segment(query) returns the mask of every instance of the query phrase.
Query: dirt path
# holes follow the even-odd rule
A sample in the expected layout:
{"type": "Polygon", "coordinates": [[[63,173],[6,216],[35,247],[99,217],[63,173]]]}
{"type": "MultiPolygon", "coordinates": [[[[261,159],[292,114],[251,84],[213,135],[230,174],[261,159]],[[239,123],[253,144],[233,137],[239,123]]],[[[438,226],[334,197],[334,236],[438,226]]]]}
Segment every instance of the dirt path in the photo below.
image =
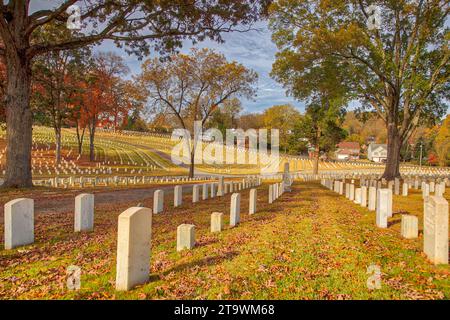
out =
{"type": "MultiPolygon", "coordinates": [[[[159,189],[163,190],[168,194],[172,194],[173,192],[174,185],[163,185],[159,186],[150,186],[146,188],[110,190],[94,191],[95,197],[95,206],[98,207],[104,205],[118,204],[123,202],[136,201],[136,205],[140,202],[153,197],[154,191],[159,189]]],[[[59,195],[51,194],[45,195],[35,199],[35,214],[55,214],[67,212],[72,212],[74,209],[74,199],[77,194],[81,193],[81,191],[73,191],[75,192],[59,195]]],[[[191,193],[193,184],[183,184],[183,194],[191,193]]],[[[0,205],[0,222],[3,222],[4,203],[0,205]]]]}

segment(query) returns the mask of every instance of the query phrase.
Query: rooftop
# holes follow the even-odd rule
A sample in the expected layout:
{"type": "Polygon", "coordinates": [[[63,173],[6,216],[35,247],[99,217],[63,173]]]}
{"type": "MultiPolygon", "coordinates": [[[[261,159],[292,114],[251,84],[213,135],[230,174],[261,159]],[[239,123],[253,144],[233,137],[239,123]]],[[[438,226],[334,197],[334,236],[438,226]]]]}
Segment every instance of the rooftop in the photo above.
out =
{"type": "Polygon", "coordinates": [[[339,149],[358,149],[359,151],[360,147],[360,144],[357,142],[348,142],[344,141],[339,143],[338,146],[339,149]]]}

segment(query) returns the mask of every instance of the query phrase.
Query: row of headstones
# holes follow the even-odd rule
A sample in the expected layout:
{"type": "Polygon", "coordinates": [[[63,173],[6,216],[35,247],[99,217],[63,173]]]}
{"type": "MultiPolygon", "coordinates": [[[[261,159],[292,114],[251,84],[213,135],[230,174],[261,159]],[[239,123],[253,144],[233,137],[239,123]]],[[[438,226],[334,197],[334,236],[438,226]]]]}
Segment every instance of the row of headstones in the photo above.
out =
{"type": "Polygon", "coordinates": [[[289,191],[288,187],[287,189],[284,182],[282,180],[282,182],[269,185],[268,199],[268,203],[271,204],[281,196],[283,195],[285,191],[289,191]]]}
{"type": "MultiPolygon", "coordinates": [[[[106,167],[99,169],[84,168],[84,169],[79,168],[64,170],[66,169],[59,170],[52,167],[45,167],[45,169],[32,167],[32,174],[35,175],[50,175],[50,176],[54,175],[58,176],[63,175],[87,175],[112,174],[114,169],[117,174],[121,172],[127,174],[141,174],[144,172],[150,172],[158,168],[155,166],[150,165],[138,170],[137,169],[119,168],[106,167]]],[[[3,174],[5,171],[3,169],[3,174]]]]}
{"type": "MultiPolygon", "coordinates": [[[[373,167],[375,166],[384,167],[384,164],[377,163],[357,162],[343,162],[326,161],[322,163],[327,163],[337,168],[340,165],[351,165],[357,167],[373,167]]],[[[139,133],[126,131],[122,131],[118,134],[126,136],[136,136],[141,135],[148,136],[152,136],[169,140],[171,140],[171,135],[169,134],[149,133],[151,132],[143,133],[139,133]]],[[[423,168],[412,166],[407,169],[412,172],[415,171],[434,171],[439,172],[445,171],[445,169],[439,168],[426,168],[428,167],[423,168]]],[[[305,159],[291,156],[285,158],[294,161],[308,161],[313,162],[309,159],[305,159]]],[[[112,132],[112,130],[108,129],[104,129],[105,132],[112,132]]],[[[249,151],[246,148],[245,151],[249,151]]],[[[448,173],[448,169],[446,172],[448,173]]]]}
{"type": "Polygon", "coordinates": [[[72,177],[64,178],[57,177],[50,179],[33,181],[35,185],[55,187],[63,187],[65,188],[78,186],[82,188],[88,186],[94,187],[99,186],[125,186],[142,184],[161,183],[187,182],[194,181],[205,181],[212,180],[212,177],[196,177],[192,178],[186,177],[160,177],[144,176],[140,177],[136,176],[130,177],[126,176],[102,177],[78,177],[70,176],[72,177]]]}
{"type": "MultiPolygon", "coordinates": [[[[4,207],[4,231],[4,247],[8,250],[21,246],[30,244],[34,242],[34,199],[20,198],[7,202],[4,207]]],[[[75,197],[74,232],[87,231],[92,231],[94,226],[94,195],[83,193],[75,197]]],[[[154,194],[154,213],[162,212],[164,195],[162,190],[157,190],[154,194]]],[[[260,185],[260,180],[256,179],[244,179],[242,183],[236,184],[236,189],[239,190],[260,185]]],[[[182,186],[175,186],[175,207],[181,205],[182,193],[182,186]]],[[[193,202],[199,202],[199,195],[200,185],[193,185],[193,202]]],[[[208,195],[208,184],[203,184],[203,199],[207,199],[208,195]]],[[[215,197],[215,185],[211,183],[211,197],[215,197]]],[[[228,183],[224,185],[232,186],[236,183],[228,183]]],[[[226,188],[224,190],[234,190],[226,188]]],[[[217,195],[222,195],[218,192],[217,195]]]]}
{"type": "MultiPolygon", "coordinates": [[[[287,171],[292,179],[307,181],[313,181],[317,180],[319,176],[317,175],[309,174],[298,172],[291,172],[287,171]]],[[[285,173],[267,174],[261,175],[261,179],[264,180],[279,180],[284,178],[284,174],[286,174],[286,170],[285,173]]],[[[288,165],[288,163],[285,164],[288,165]]]]}
{"type": "MultiPolygon", "coordinates": [[[[137,284],[148,280],[149,270],[152,211],[146,208],[136,207],[127,210],[119,216],[117,255],[117,267],[116,286],[117,290],[128,290],[137,284]]],[[[17,199],[9,202],[5,205],[5,249],[11,249],[24,245],[32,244],[34,240],[34,199],[17,199]]],[[[92,231],[94,226],[94,194],[80,194],[75,199],[75,232],[92,231]]],[[[177,227],[177,250],[192,249],[195,244],[195,225],[183,224],[177,227]]],[[[236,227],[240,221],[240,205],[241,197],[240,193],[233,193],[231,197],[230,216],[230,227],[236,227]]],[[[214,212],[211,216],[211,232],[221,232],[224,224],[222,213],[214,212]]],[[[250,190],[249,205],[249,215],[255,214],[257,210],[257,191],[254,187],[250,190]]],[[[283,193],[282,188],[271,188],[271,194],[277,198],[283,193]]],[[[250,187],[260,185],[260,179],[244,184],[250,187]]],[[[160,192],[155,195],[156,207],[161,204],[160,192]]],[[[193,192],[194,198],[198,193],[196,187],[193,192]]],[[[179,193],[175,192],[175,199],[179,198],[179,193]]],[[[275,184],[271,187],[279,185],[275,184]]]]}
{"type": "MultiPolygon", "coordinates": [[[[240,182],[233,181],[225,182],[223,177],[219,177],[219,182],[196,184],[192,186],[192,203],[196,203],[200,201],[200,193],[202,200],[207,200],[209,195],[211,198],[224,196],[225,194],[232,193],[235,191],[239,191],[250,188],[260,186],[261,184],[261,179],[257,178],[245,178],[240,182]]],[[[157,214],[163,211],[164,205],[164,190],[154,190],[153,205],[153,213],[157,214]]],[[[174,207],[178,207],[182,205],[182,185],[178,185],[174,187],[174,207]]]]}
{"type": "Polygon", "coordinates": [[[98,131],[113,133],[124,136],[149,136],[153,137],[162,138],[169,140],[171,139],[171,134],[166,133],[148,132],[139,132],[133,131],[121,130],[120,132],[116,132],[112,129],[104,128],[102,128],[98,131]]]}
{"type": "MultiPolygon", "coordinates": [[[[363,181],[369,180],[373,180],[380,181],[385,185],[388,181],[382,177],[382,173],[374,173],[368,172],[361,170],[355,171],[350,172],[344,172],[334,171],[336,172],[329,171],[325,173],[320,174],[320,178],[331,179],[359,179],[363,181]]],[[[426,173],[418,174],[413,174],[403,173],[402,176],[404,181],[412,184],[417,180],[419,184],[423,181],[428,182],[433,182],[438,183],[444,181],[448,187],[450,184],[450,177],[449,173],[433,174],[424,174],[426,173]]]]}
{"type": "MultiPolygon", "coordinates": [[[[413,187],[417,190],[422,189],[423,196],[424,198],[430,195],[430,192],[434,192],[436,196],[442,196],[445,192],[446,185],[445,181],[442,181],[437,184],[433,180],[428,183],[423,180],[419,186],[419,180],[415,180],[413,184],[412,180],[404,180],[401,190],[402,192],[402,196],[408,196],[409,189],[413,187]]],[[[401,184],[400,179],[396,178],[394,179],[396,180],[387,182],[387,188],[393,191],[395,195],[400,195],[400,186],[401,184]]],[[[359,184],[368,187],[373,186],[379,189],[386,184],[381,181],[371,180],[367,180],[361,179],[359,184]]]]}
{"type": "Polygon", "coordinates": [[[325,179],[340,180],[346,181],[350,176],[350,178],[354,184],[355,179],[359,179],[359,185],[368,187],[373,186],[379,189],[386,186],[393,191],[395,195],[400,195],[400,186],[402,185],[402,195],[407,197],[409,189],[414,187],[417,190],[422,189],[424,196],[429,196],[430,192],[434,192],[436,196],[442,196],[445,192],[446,186],[450,186],[450,180],[446,177],[431,177],[427,176],[419,177],[404,177],[403,184],[401,184],[401,181],[398,177],[391,181],[384,179],[379,180],[379,177],[372,175],[367,176],[355,174],[351,175],[332,175],[328,174],[325,179]]]}
{"type": "MultiPolygon", "coordinates": [[[[6,250],[13,249],[20,246],[28,245],[34,243],[34,199],[20,198],[7,202],[4,207],[4,246],[6,250]]],[[[74,232],[88,231],[92,231],[94,226],[94,194],[80,194],[75,197],[74,232]]]]}
{"type": "MultiPolygon", "coordinates": [[[[72,160],[67,161],[63,156],[60,163],[56,165],[53,158],[49,160],[45,159],[32,159],[32,173],[42,175],[52,175],[54,174],[58,175],[63,174],[67,175],[72,174],[88,175],[93,174],[103,174],[112,173],[112,167],[107,168],[104,166],[100,169],[96,170],[89,168],[81,168],[72,160]]],[[[38,156],[43,156],[44,149],[37,145],[33,145],[33,152],[38,156]]],[[[156,170],[158,167],[150,163],[145,159],[141,159],[145,162],[145,167],[146,171],[156,170]]],[[[139,165],[137,162],[128,162],[120,161],[121,165],[125,164],[132,165],[139,165]]],[[[132,169],[130,173],[142,173],[143,169],[142,168],[138,170],[132,169]]],[[[111,161],[105,161],[101,163],[110,165],[111,161]]],[[[3,174],[5,170],[4,166],[0,164],[3,174]]],[[[50,150],[51,146],[47,144],[46,151],[50,150]]],[[[128,168],[123,168],[126,173],[128,168]]],[[[0,153],[0,160],[2,159],[2,155],[0,153]]],[[[73,151],[70,148],[69,154],[73,151]]],[[[116,168],[117,172],[120,168],[116,168]]],[[[80,156],[76,159],[79,160],[80,156]]],[[[118,164],[116,161],[114,164],[118,164]]]]}
{"type": "MultiPolygon", "coordinates": [[[[44,169],[49,172],[52,170],[57,173],[61,173],[63,172],[67,174],[69,172],[75,173],[98,174],[103,174],[112,173],[113,168],[112,163],[115,165],[133,165],[138,166],[141,164],[134,162],[127,162],[121,161],[119,162],[105,161],[97,163],[95,168],[87,167],[89,168],[83,168],[76,164],[74,160],[67,161],[66,159],[62,158],[60,164],[56,164],[53,158],[49,160],[32,159],[32,170],[36,171],[41,171],[44,169]]],[[[130,168],[130,173],[138,173],[138,172],[155,170],[158,168],[155,164],[146,163],[142,169],[142,166],[139,170],[136,168],[130,168]]],[[[121,169],[125,172],[128,172],[128,168],[115,168],[117,172],[121,169]]]]}
{"type": "MultiPolygon", "coordinates": [[[[434,196],[424,195],[424,220],[423,224],[424,236],[424,252],[430,260],[435,264],[448,264],[448,232],[449,212],[448,201],[439,193],[434,196]]],[[[346,198],[363,207],[367,207],[371,211],[376,211],[376,225],[380,228],[388,228],[388,218],[393,217],[393,195],[392,188],[388,188],[384,189],[373,186],[368,187],[364,185],[357,189],[353,183],[344,183],[343,181],[327,179],[322,179],[321,182],[327,188],[341,195],[345,194],[346,198]]],[[[401,236],[407,239],[418,238],[418,217],[413,215],[402,214],[401,227],[401,236]]],[[[407,184],[403,186],[407,191],[407,184]]]]}
{"type": "MultiPolygon", "coordinates": [[[[48,151],[54,148],[54,144],[49,144],[46,142],[55,140],[52,134],[45,134],[37,138],[33,137],[33,141],[36,149],[37,149],[37,155],[43,156],[42,155],[43,148],[42,150],[35,142],[40,141],[40,144],[46,145],[46,150],[48,151]]],[[[111,148],[111,146],[117,145],[120,143],[109,141],[103,141],[101,140],[97,142],[96,147],[101,149],[106,148],[115,150],[115,148],[111,148]]],[[[75,137],[69,138],[67,137],[62,139],[61,145],[69,147],[75,142],[75,137]]],[[[136,153],[141,159],[144,163],[144,167],[149,167],[154,170],[154,166],[141,156],[139,152],[136,153]]],[[[131,162],[127,162],[128,165],[139,165],[130,158],[131,162]]],[[[122,158],[120,153],[117,153],[121,159],[120,163],[123,164],[125,163],[122,158]]],[[[69,156],[72,152],[71,148],[67,156],[69,156]]],[[[81,155],[78,155],[77,160],[81,159],[81,155]]],[[[85,172],[79,172],[79,174],[88,174],[85,172]]],[[[97,153],[95,156],[95,160],[97,160],[97,153]]],[[[101,162],[105,163],[106,161],[101,162]]],[[[105,157],[106,160],[106,154],[105,157]]]]}
{"type": "MultiPolygon", "coordinates": [[[[45,166],[44,170],[38,166],[37,170],[36,167],[32,166],[32,175],[47,175],[52,176],[57,175],[55,176],[66,175],[91,175],[108,174],[112,174],[113,170],[110,168],[93,169],[89,168],[81,169],[77,167],[73,168],[68,168],[70,169],[64,168],[59,170],[53,166],[49,167],[45,166]]],[[[133,173],[135,172],[130,172],[133,173]]]]}
{"type": "MultiPolygon", "coordinates": [[[[149,281],[151,239],[152,211],[147,208],[134,207],[128,209],[119,216],[117,255],[116,282],[116,290],[130,290],[135,286],[149,281]]],[[[182,224],[177,227],[177,251],[189,250],[195,247],[195,225],[189,224],[182,224]]],[[[236,227],[240,222],[240,213],[241,193],[234,193],[231,195],[230,212],[230,227],[236,227]]],[[[224,227],[223,213],[219,212],[211,213],[210,232],[221,232],[224,227]]],[[[269,186],[269,203],[272,203],[274,199],[277,199],[284,193],[283,182],[273,184],[269,186]]],[[[254,215],[257,211],[257,188],[250,189],[249,206],[249,215],[254,215]]],[[[175,191],[175,199],[179,199],[181,195],[175,191]]],[[[261,184],[259,179],[256,186],[261,184]]],[[[193,191],[193,194],[198,194],[198,192],[193,191]]]]}

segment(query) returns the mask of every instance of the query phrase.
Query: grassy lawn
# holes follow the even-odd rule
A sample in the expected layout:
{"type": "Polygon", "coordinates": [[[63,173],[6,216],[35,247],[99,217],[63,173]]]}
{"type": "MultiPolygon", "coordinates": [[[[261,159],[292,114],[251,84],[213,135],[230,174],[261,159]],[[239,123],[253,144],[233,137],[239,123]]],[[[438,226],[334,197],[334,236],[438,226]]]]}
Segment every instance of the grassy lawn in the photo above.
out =
{"type": "MultiPolygon", "coordinates": [[[[248,190],[242,191],[241,224],[235,228],[226,227],[219,235],[209,233],[210,213],[217,211],[225,213],[225,224],[228,225],[230,195],[201,202],[192,207],[190,195],[184,196],[182,208],[172,209],[172,195],[165,195],[165,213],[153,217],[151,268],[151,281],[128,292],[114,292],[117,216],[127,208],[137,204],[124,202],[119,205],[103,205],[96,208],[94,233],[73,234],[73,212],[36,215],[36,244],[7,252],[0,245],[0,298],[39,299],[242,299],[450,299],[449,266],[435,266],[427,262],[422,252],[422,234],[414,241],[400,238],[400,211],[418,215],[422,226],[422,195],[415,191],[406,198],[394,196],[394,215],[388,229],[382,230],[375,227],[375,214],[322,187],[317,183],[295,183],[292,193],[286,193],[272,205],[267,204],[268,184],[258,188],[258,214],[248,216],[248,190]],[[182,223],[191,223],[196,225],[196,247],[190,251],[176,252],[176,227],[182,223]],[[82,268],[81,291],[66,290],[66,267],[76,265],[82,268]],[[366,283],[368,278],[367,269],[372,264],[380,265],[382,275],[382,285],[380,290],[368,290],[366,283]]],[[[150,208],[153,202],[150,196],[141,202],[150,208]]],[[[3,225],[0,226],[0,237],[3,238],[3,225]]]]}

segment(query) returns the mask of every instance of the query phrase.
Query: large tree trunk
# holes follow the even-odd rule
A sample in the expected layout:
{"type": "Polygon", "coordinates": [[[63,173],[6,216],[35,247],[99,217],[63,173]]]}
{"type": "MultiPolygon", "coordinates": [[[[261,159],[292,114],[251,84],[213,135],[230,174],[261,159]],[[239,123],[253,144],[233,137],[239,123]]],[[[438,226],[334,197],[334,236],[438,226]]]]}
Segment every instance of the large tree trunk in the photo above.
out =
{"type": "Polygon", "coordinates": [[[6,54],[7,79],[6,114],[7,128],[6,132],[7,140],[6,173],[3,186],[16,188],[32,186],[31,158],[32,138],[32,114],[30,108],[31,70],[31,63],[24,52],[16,52],[12,53],[10,48],[6,54]]]}
{"type": "Polygon", "coordinates": [[[387,161],[384,173],[382,177],[389,181],[393,180],[397,177],[400,177],[400,172],[399,168],[400,164],[400,153],[402,144],[401,140],[396,124],[392,122],[390,122],[387,129],[388,133],[387,154],[387,161]]]}
{"type": "Polygon", "coordinates": [[[61,163],[61,127],[56,126],[54,129],[55,131],[55,142],[56,146],[55,155],[56,163],[59,164],[61,163]]]}

